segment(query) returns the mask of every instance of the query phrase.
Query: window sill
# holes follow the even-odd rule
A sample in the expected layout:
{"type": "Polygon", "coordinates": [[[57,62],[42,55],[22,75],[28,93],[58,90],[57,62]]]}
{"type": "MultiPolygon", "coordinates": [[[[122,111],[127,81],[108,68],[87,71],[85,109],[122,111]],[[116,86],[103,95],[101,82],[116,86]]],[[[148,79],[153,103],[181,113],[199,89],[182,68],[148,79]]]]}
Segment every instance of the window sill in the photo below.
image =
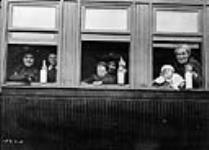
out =
{"type": "Polygon", "coordinates": [[[3,83],[3,87],[20,87],[21,89],[21,87],[25,88],[23,87],[32,88],[51,88],[49,87],[54,88],[54,87],[61,88],[76,88],[80,89],[78,88],[93,89],[130,89],[130,85],[128,84],[122,85],[112,84],[100,85],[86,84],[82,84],[78,86],[66,86],[66,85],[64,86],[60,85],[57,83],[37,83],[39,82],[35,83],[35,82],[29,84],[22,82],[6,82],[4,85],[3,83]]]}
{"type": "Polygon", "coordinates": [[[19,88],[26,89],[24,88],[31,89],[51,89],[55,88],[66,89],[78,89],[95,90],[129,90],[127,91],[134,90],[151,91],[174,92],[194,92],[209,91],[208,89],[202,89],[204,88],[196,89],[185,89],[179,90],[164,88],[158,88],[150,86],[144,87],[132,88],[130,84],[121,85],[113,84],[100,85],[86,84],[82,84],[78,86],[71,86],[61,85],[58,83],[44,83],[46,84],[39,83],[35,83],[27,84],[23,82],[6,82],[6,83],[2,85],[2,87],[11,88],[19,88]]]}
{"type": "Polygon", "coordinates": [[[30,83],[18,82],[6,82],[6,83],[2,85],[5,87],[57,87],[58,85],[58,83],[43,83],[45,84],[37,82],[33,82],[29,84],[30,83]]]}
{"type": "Polygon", "coordinates": [[[94,88],[99,89],[130,89],[130,85],[128,84],[121,85],[115,84],[104,84],[100,85],[86,84],[82,84],[77,88],[89,88],[96,89],[94,88]]]}
{"type": "Polygon", "coordinates": [[[51,86],[48,84],[43,85],[31,86],[23,85],[25,86],[17,85],[16,86],[10,85],[11,86],[5,84],[2,88],[2,95],[7,96],[33,96],[38,97],[36,96],[51,97],[62,97],[65,99],[66,97],[70,97],[74,99],[78,100],[82,97],[87,98],[87,97],[91,98],[100,99],[99,97],[106,99],[106,97],[113,98],[117,97],[121,97],[122,98],[117,100],[125,100],[133,99],[137,101],[143,100],[151,100],[149,99],[158,100],[171,100],[169,101],[178,100],[178,101],[185,100],[197,100],[201,97],[202,100],[208,100],[209,95],[209,91],[205,89],[184,90],[180,91],[169,89],[144,88],[140,88],[134,89],[127,85],[122,86],[116,85],[94,86],[58,86],[51,86]]]}

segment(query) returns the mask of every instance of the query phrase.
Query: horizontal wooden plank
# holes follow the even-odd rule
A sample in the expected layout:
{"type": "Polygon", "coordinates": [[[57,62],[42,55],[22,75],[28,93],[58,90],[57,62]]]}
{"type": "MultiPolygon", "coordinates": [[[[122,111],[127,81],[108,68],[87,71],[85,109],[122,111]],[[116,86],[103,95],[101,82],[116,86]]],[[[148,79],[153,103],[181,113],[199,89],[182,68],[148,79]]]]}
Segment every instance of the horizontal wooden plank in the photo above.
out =
{"type": "Polygon", "coordinates": [[[82,34],[81,38],[83,42],[84,41],[127,41],[127,42],[131,40],[130,35],[106,35],[90,34],[82,34]]]}
{"type": "MultiPolygon", "coordinates": [[[[175,44],[167,43],[169,44],[161,43],[154,43],[153,46],[155,48],[161,48],[174,49],[180,46],[178,45],[180,44],[175,44]]],[[[190,48],[193,49],[199,49],[199,45],[197,44],[189,44],[190,48]]]]}
{"type": "Polygon", "coordinates": [[[204,4],[204,0],[150,0],[151,3],[162,4],[178,4],[185,5],[183,4],[188,5],[203,5],[204,4]]]}
{"type": "Polygon", "coordinates": [[[95,2],[100,3],[132,3],[135,1],[133,0],[80,0],[82,4],[83,3],[95,2]]]}
{"type": "Polygon", "coordinates": [[[190,37],[192,36],[188,37],[177,37],[173,36],[175,37],[165,36],[154,36],[153,39],[153,41],[162,41],[177,42],[193,42],[197,43],[198,42],[202,42],[202,38],[200,37],[190,37]]]}
{"type": "Polygon", "coordinates": [[[145,4],[148,3],[146,4],[150,3],[165,4],[179,4],[194,5],[200,5],[204,4],[204,1],[202,0],[82,0],[80,1],[84,3],[85,1],[86,3],[90,2],[107,3],[122,3],[127,2],[131,3],[132,2],[137,3],[141,3],[145,4]]]}
{"type": "Polygon", "coordinates": [[[117,97],[117,101],[121,100],[125,101],[129,99],[144,100],[156,100],[156,99],[160,100],[177,101],[187,100],[196,101],[198,98],[198,101],[204,100],[208,101],[209,99],[209,91],[201,90],[183,91],[167,90],[150,88],[142,89],[130,89],[126,87],[118,87],[118,88],[114,86],[99,86],[88,88],[90,87],[76,87],[72,88],[68,87],[57,87],[35,86],[37,87],[31,86],[4,86],[2,89],[2,95],[28,96],[35,97],[39,96],[52,97],[87,97],[85,98],[91,97],[99,99],[99,98],[108,99],[114,98],[117,97]]]}

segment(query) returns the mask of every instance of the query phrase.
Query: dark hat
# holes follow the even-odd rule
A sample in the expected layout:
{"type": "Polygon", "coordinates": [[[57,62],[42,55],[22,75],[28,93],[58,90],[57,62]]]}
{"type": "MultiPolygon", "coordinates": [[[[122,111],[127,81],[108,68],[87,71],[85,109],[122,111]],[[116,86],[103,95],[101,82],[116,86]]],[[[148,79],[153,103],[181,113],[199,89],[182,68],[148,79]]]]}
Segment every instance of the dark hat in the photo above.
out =
{"type": "Polygon", "coordinates": [[[105,61],[118,61],[120,59],[120,55],[113,52],[111,52],[107,54],[102,57],[102,60],[105,61]]]}
{"type": "Polygon", "coordinates": [[[34,53],[30,46],[22,46],[24,47],[20,47],[21,51],[22,51],[22,55],[29,54],[33,54],[34,53]]]}
{"type": "Polygon", "coordinates": [[[20,50],[17,57],[18,57],[18,60],[19,58],[21,62],[22,60],[22,59],[25,55],[29,54],[33,55],[34,59],[36,59],[38,54],[37,52],[38,51],[33,48],[34,47],[27,46],[23,46],[19,47],[19,49],[20,50]]]}

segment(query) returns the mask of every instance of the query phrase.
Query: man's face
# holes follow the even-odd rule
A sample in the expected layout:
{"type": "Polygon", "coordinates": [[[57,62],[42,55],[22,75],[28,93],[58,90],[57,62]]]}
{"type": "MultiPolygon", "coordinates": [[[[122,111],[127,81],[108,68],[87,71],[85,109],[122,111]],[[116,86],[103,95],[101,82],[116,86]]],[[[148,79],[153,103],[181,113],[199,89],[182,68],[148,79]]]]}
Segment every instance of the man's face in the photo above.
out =
{"type": "Polygon", "coordinates": [[[98,65],[97,68],[97,75],[100,77],[104,77],[107,73],[106,67],[102,65],[98,65]]]}
{"type": "Polygon", "coordinates": [[[57,62],[57,58],[56,54],[49,54],[48,59],[48,63],[49,61],[50,65],[56,66],[57,62]]]}
{"type": "Polygon", "coordinates": [[[109,72],[114,72],[116,69],[116,63],[114,61],[110,61],[108,64],[109,72]]]}
{"type": "Polygon", "coordinates": [[[183,48],[179,49],[176,51],[176,58],[178,62],[178,63],[182,64],[186,64],[188,62],[189,56],[188,52],[183,48]]]}
{"type": "Polygon", "coordinates": [[[23,58],[23,62],[26,67],[30,67],[33,66],[34,62],[34,56],[31,54],[25,54],[23,58]]]}

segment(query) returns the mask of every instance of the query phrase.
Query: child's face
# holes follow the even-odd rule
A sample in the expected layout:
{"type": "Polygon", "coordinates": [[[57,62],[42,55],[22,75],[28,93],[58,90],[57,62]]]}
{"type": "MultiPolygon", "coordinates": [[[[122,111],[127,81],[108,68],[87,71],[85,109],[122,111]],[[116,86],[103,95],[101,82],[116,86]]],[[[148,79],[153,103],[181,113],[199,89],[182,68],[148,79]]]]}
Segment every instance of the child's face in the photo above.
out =
{"type": "Polygon", "coordinates": [[[173,71],[170,69],[164,69],[162,73],[162,76],[167,79],[171,79],[173,75],[173,71]]]}
{"type": "Polygon", "coordinates": [[[106,67],[102,65],[98,65],[97,68],[97,75],[100,77],[104,77],[107,73],[106,67]]]}

